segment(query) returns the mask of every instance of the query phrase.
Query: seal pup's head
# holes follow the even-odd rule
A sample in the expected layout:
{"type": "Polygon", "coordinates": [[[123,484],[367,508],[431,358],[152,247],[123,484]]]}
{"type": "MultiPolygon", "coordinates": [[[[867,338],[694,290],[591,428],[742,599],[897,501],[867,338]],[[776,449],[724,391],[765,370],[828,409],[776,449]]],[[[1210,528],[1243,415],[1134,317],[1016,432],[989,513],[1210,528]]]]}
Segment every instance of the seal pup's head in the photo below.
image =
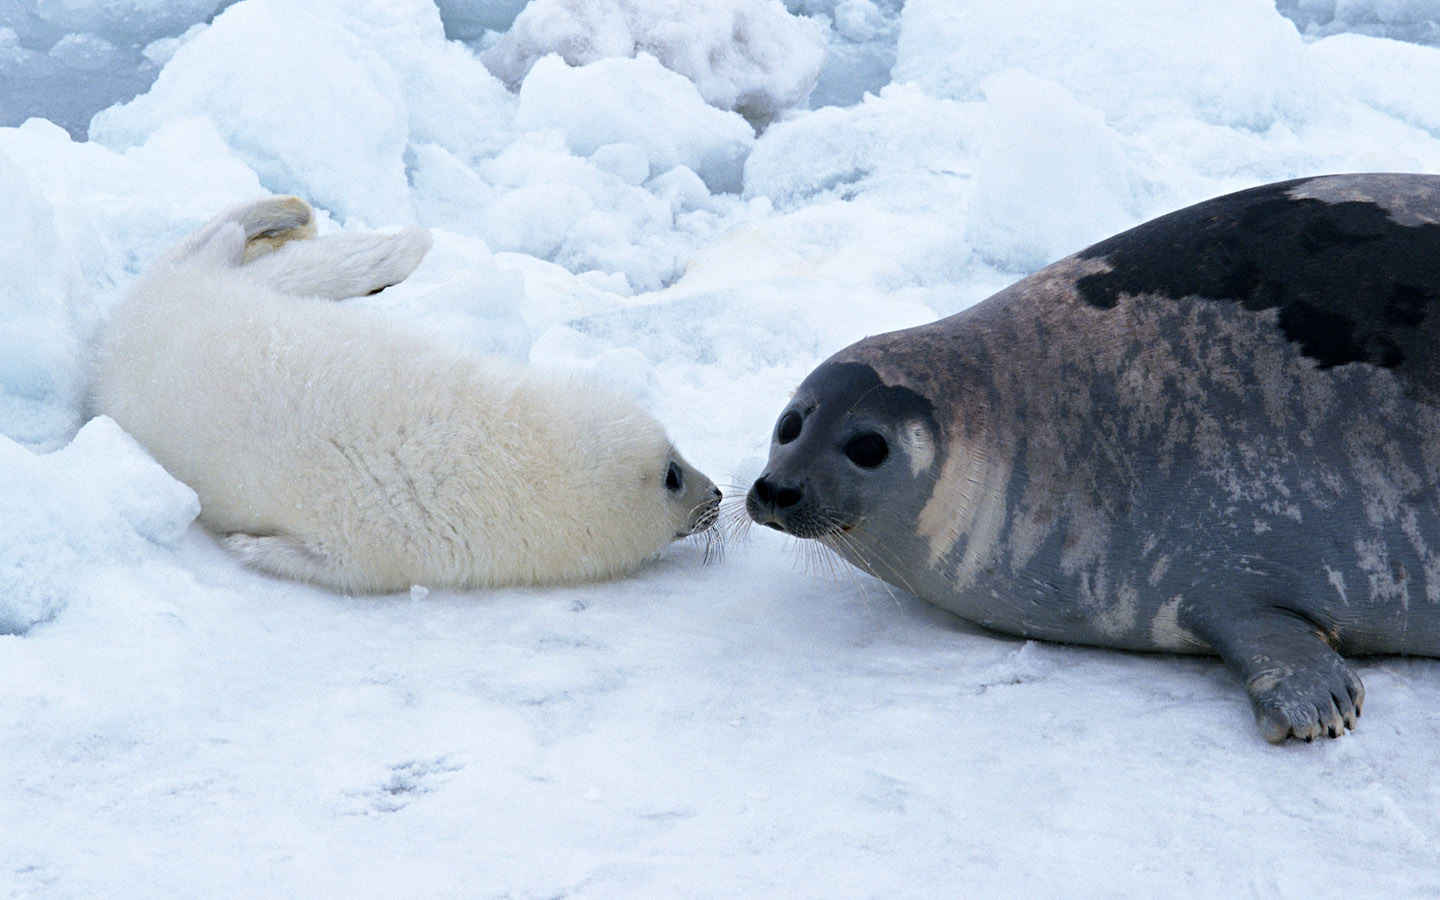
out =
{"type": "Polygon", "coordinates": [[[505,521],[504,540],[494,542],[494,553],[507,553],[513,558],[496,568],[520,570],[524,576],[508,580],[533,583],[566,582],[613,577],[632,570],[673,541],[704,532],[717,522],[721,493],[715,484],[681,455],[658,420],[631,399],[599,383],[592,376],[511,369],[492,360],[486,381],[492,384],[509,376],[514,388],[501,392],[504,428],[487,452],[513,461],[502,477],[486,481],[495,511],[486,521],[505,521]],[[510,492],[504,490],[512,478],[519,480],[510,492]]]}
{"type": "Polygon", "coordinates": [[[797,390],[775,424],[767,467],[747,493],[746,512],[758,523],[801,538],[840,539],[885,510],[887,516],[910,505],[902,501],[910,494],[921,500],[934,480],[933,472],[939,440],[932,405],[925,397],[906,387],[885,385],[872,367],[859,362],[828,362],[817,368],[797,390]]]}
{"type": "Polygon", "coordinates": [[[676,524],[674,539],[681,539],[704,531],[716,525],[722,492],[709,478],[686,462],[673,445],[669,445],[662,482],[666,502],[676,524]]]}

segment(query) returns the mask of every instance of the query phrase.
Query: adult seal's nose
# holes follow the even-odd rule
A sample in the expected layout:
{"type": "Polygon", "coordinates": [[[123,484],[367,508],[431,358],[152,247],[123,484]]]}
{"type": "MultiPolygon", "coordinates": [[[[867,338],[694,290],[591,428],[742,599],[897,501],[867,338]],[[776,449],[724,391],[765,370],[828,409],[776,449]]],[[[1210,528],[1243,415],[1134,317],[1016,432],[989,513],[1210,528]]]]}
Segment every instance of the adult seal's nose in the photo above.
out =
{"type": "Polygon", "coordinates": [[[762,513],[755,518],[762,520],[762,524],[778,527],[775,523],[775,514],[793,507],[803,499],[804,491],[802,485],[777,481],[767,474],[757,479],[750,491],[748,500],[753,512],[762,513]]]}

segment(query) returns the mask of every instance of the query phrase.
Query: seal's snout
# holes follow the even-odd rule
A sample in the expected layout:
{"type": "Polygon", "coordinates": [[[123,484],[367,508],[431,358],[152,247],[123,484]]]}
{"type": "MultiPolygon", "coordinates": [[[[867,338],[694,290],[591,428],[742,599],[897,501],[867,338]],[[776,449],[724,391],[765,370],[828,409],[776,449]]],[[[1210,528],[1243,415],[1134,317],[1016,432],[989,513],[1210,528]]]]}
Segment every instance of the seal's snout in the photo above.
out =
{"type": "Polygon", "coordinates": [[[695,533],[706,530],[715,525],[718,520],[722,494],[719,488],[713,488],[705,501],[697,508],[691,522],[690,533],[695,533]]]}
{"type": "Polygon", "coordinates": [[[704,499],[691,512],[684,531],[677,533],[676,537],[680,538],[706,531],[715,525],[719,518],[719,510],[722,500],[722,493],[720,489],[712,486],[704,499]]]}

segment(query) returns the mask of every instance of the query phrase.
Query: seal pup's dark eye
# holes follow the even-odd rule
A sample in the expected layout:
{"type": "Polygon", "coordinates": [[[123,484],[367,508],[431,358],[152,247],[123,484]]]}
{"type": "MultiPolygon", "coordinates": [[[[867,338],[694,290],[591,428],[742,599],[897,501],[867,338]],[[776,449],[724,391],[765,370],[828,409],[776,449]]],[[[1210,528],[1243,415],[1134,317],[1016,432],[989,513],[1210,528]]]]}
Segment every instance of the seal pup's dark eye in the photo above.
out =
{"type": "Polygon", "coordinates": [[[665,482],[665,487],[672,492],[678,492],[683,486],[683,475],[676,463],[671,462],[668,467],[665,482]]]}
{"type": "Polygon", "coordinates": [[[787,411],[781,418],[777,428],[777,439],[780,444],[785,444],[791,442],[799,435],[802,425],[802,418],[795,410],[787,411]]]}
{"type": "Polygon", "coordinates": [[[883,436],[874,432],[867,432],[851,438],[844,447],[844,453],[853,463],[863,468],[875,468],[882,464],[888,456],[888,444],[883,436]]]}

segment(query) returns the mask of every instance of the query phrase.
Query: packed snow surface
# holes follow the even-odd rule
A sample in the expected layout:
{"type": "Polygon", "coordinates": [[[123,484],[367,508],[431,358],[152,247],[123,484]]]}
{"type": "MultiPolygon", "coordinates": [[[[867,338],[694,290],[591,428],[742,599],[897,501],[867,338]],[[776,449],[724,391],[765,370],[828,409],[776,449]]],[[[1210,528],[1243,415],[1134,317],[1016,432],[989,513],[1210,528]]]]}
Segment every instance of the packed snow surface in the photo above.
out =
{"type": "Polygon", "coordinates": [[[0,468],[0,896],[1001,896],[1440,895],[1440,662],[1361,660],[1369,699],[1358,732],[1331,743],[1270,747],[1257,736],[1243,692],[1217,661],[1051,646],[986,633],[761,528],[706,566],[702,545],[680,542],[630,580],[564,589],[457,592],[424,585],[391,597],[347,597],[245,571],[194,523],[197,499],[85,401],[95,339],[114,303],[163,249],[228,204],[289,191],[319,207],[323,232],[423,224],[436,246],[408,282],[357,301],[434,340],[551,367],[597,371],[659,416],[685,457],[738,495],[762,468],[774,416],[814,364],[855,339],[956,312],[1053,259],[1145,219],[1216,194],[1286,177],[1341,171],[1440,171],[1440,7],[1430,2],[1099,1],[1081,6],[1026,0],[716,0],[699,16],[673,0],[441,0],[0,0],[0,468]]]}

